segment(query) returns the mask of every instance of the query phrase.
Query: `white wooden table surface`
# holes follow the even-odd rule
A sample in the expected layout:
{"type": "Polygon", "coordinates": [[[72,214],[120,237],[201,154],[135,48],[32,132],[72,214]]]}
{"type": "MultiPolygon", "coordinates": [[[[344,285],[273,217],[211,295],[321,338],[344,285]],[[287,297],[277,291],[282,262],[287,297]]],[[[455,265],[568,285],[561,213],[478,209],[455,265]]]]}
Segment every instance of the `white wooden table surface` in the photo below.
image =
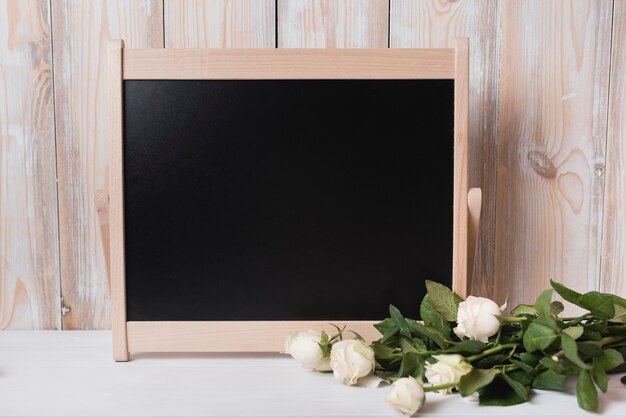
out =
{"type": "MultiPolygon", "coordinates": [[[[112,359],[110,331],[5,331],[0,333],[0,416],[259,416],[304,416],[397,417],[402,416],[386,406],[384,400],[389,390],[388,386],[374,389],[347,387],[334,380],[332,375],[304,371],[290,358],[284,355],[136,354],[129,363],[115,363],[112,359]]],[[[427,402],[418,416],[439,417],[500,417],[504,416],[561,417],[596,416],[578,409],[572,386],[569,393],[537,392],[529,403],[506,408],[483,407],[455,396],[428,394],[427,402]]],[[[626,387],[613,377],[607,395],[601,395],[601,416],[626,417],[626,387]]]]}

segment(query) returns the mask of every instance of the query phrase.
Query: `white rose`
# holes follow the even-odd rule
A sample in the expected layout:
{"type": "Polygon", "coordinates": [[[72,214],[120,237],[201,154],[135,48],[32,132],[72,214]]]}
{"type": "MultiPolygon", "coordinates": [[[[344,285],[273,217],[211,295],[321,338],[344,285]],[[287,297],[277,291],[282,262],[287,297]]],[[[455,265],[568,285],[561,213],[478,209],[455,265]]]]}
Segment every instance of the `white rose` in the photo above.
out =
{"type": "Polygon", "coordinates": [[[458,326],[454,330],[455,334],[460,337],[465,336],[473,340],[478,340],[484,342],[488,342],[488,338],[496,334],[500,328],[500,322],[497,317],[502,313],[498,305],[493,301],[487,298],[470,296],[466,300],[460,303],[458,308],[457,321],[458,326]]]}
{"type": "MultiPolygon", "coordinates": [[[[453,383],[457,384],[463,375],[467,374],[472,370],[472,366],[464,360],[462,356],[455,354],[444,354],[440,355],[432,355],[438,362],[434,364],[427,363],[425,367],[425,376],[430,383],[434,386],[449,384],[453,383]]],[[[452,388],[448,388],[440,391],[443,393],[452,393],[452,388]]]]}
{"type": "Polygon", "coordinates": [[[425,393],[421,384],[413,377],[406,377],[396,380],[392,385],[392,389],[386,400],[387,404],[405,414],[410,416],[414,414],[423,406],[425,399],[425,393]]]}
{"type": "Polygon", "coordinates": [[[335,378],[348,385],[352,385],[356,384],[359,378],[367,376],[374,370],[375,364],[374,352],[371,347],[359,340],[344,340],[334,344],[331,350],[330,359],[330,366],[334,374],[335,378]]]}
{"type": "Polygon", "coordinates": [[[297,332],[289,334],[285,342],[285,353],[289,354],[305,368],[309,370],[328,371],[330,370],[328,357],[323,357],[322,350],[319,345],[321,338],[321,334],[313,331],[307,331],[305,332],[297,332]]]}

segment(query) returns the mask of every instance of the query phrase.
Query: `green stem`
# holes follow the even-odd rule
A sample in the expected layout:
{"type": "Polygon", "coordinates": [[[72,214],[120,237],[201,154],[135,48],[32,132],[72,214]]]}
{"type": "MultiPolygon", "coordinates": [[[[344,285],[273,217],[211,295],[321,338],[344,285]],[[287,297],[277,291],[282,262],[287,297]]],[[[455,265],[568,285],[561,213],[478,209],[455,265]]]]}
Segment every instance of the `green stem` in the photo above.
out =
{"type": "Polygon", "coordinates": [[[415,352],[419,355],[423,357],[429,356],[435,354],[441,354],[441,353],[446,350],[430,350],[432,351],[415,352]]]}
{"type": "Polygon", "coordinates": [[[504,372],[508,372],[513,371],[519,369],[519,367],[515,365],[506,365],[502,367],[503,371],[504,372]]]}
{"type": "Polygon", "coordinates": [[[620,336],[610,336],[608,337],[602,338],[602,339],[598,341],[599,345],[602,346],[615,343],[618,342],[623,341],[626,337],[620,336]]]}
{"type": "Polygon", "coordinates": [[[619,325],[611,326],[607,327],[607,330],[612,331],[617,331],[626,329],[626,324],[622,324],[624,325],[619,325]]]}
{"type": "Polygon", "coordinates": [[[505,344],[494,347],[486,350],[481,353],[476,354],[468,357],[467,360],[470,363],[477,360],[490,355],[501,351],[510,348],[515,348],[517,345],[517,343],[507,343],[509,344],[505,344]]]}
{"type": "Polygon", "coordinates": [[[587,313],[577,317],[573,317],[557,318],[563,321],[573,321],[567,324],[569,326],[574,326],[579,324],[586,319],[591,316],[592,316],[591,313],[587,313]]]}
{"type": "Polygon", "coordinates": [[[425,392],[429,392],[436,391],[444,389],[453,388],[457,386],[458,382],[456,383],[449,383],[440,385],[432,386],[425,387],[423,388],[425,392]]]}
{"type": "Polygon", "coordinates": [[[523,322],[529,319],[525,317],[499,317],[500,322],[502,323],[515,324],[523,322]]]}

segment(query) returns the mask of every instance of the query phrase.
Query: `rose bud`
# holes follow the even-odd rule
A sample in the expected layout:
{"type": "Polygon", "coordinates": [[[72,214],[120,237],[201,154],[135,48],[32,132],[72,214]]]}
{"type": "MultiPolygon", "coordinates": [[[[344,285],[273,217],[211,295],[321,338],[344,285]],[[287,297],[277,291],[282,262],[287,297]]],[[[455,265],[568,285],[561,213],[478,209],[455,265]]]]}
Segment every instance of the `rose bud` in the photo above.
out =
{"type": "Polygon", "coordinates": [[[371,347],[359,340],[345,340],[336,343],[333,345],[330,356],[330,366],[334,374],[335,378],[348,385],[352,385],[356,384],[359,378],[367,376],[374,370],[375,364],[374,352],[371,347]]]}
{"type": "Polygon", "coordinates": [[[386,399],[386,403],[390,406],[409,416],[414,414],[423,406],[425,399],[425,393],[421,384],[414,377],[406,377],[396,380],[392,385],[392,389],[386,399]]]}
{"type": "Polygon", "coordinates": [[[502,314],[498,305],[493,301],[487,298],[470,296],[467,299],[459,304],[457,318],[457,326],[454,330],[455,334],[460,337],[465,336],[472,340],[477,340],[483,342],[488,342],[488,338],[496,334],[500,328],[500,322],[497,317],[502,314]]]}
{"type": "Polygon", "coordinates": [[[329,358],[323,356],[322,348],[318,345],[321,339],[321,334],[313,331],[307,331],[305,332],[297,332],[289,334],[285,342],[285,353],[290,355],[306,369],[310,370],[325,371],[330,371],[329,358]]]}
{"type": "MultiPolygon", "coordinates": [[[[427,363],[425,367],[425,376],[430,383],[435,386],[450,384],[457,384],[463,375],[467,374],[472,370],[472,366],[465,361],[463,357],[457,354],[442,354],[432,356],[439,362],[432,364],[427,363]]],[[[447,394],[452,393],[452,387],[439,391],[447,394]]]]}

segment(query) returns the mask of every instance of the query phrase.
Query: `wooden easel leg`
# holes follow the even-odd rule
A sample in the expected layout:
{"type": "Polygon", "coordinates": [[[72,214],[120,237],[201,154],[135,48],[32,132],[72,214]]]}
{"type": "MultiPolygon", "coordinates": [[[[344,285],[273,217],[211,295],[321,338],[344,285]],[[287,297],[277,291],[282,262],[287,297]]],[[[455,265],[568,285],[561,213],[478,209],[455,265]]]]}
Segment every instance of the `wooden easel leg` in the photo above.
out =
{"type": "MultiPolygon", "coordinates": [[[[107,285],[110,295],[111,293],[110,255],[110,239],[109,216],[109,196],[107,190],[97,190],[95,196],[95,202],[99,226],[100,228],[101,242],[103,250],[105,262],[107,285]]],[[[118,350],[114,352],[114,361],[128,361],[129,357],[128,352],[118,350]]]]}
{"type": "Polygon", "coordinates": [[[107,287],[110,291],[111,286],[110,279],[110,251],[109,218],[109,198],[107,190],[97,190],[95,196],[95,203],[97,214],[100,231],[101,241],[104,255],[107,281],[107,287]]]}
{"type": "Polygon", "coordinates": [[[468,193],[468,220],[467,267],[467,290],[470,294],[474,268],[477,244],[481,210],[482,206],[482,190],[479,188],[471,188],[468,193]]]}
{"type": "Polygon", "coordinates": [[[110,144],[109,149],[109,185],[108,206],[109,228],[109,264],[108,274],[110,278],[111,300],[111,324],[113,340],[113,354],[115,361],[129,361],[127,337],[125,278],[123,211],[123,164],[122,160],[123,148],[123,56],[124,41],[120,40],[110,40],[108,45],[109,121],[108,127],[110,144]]]}

